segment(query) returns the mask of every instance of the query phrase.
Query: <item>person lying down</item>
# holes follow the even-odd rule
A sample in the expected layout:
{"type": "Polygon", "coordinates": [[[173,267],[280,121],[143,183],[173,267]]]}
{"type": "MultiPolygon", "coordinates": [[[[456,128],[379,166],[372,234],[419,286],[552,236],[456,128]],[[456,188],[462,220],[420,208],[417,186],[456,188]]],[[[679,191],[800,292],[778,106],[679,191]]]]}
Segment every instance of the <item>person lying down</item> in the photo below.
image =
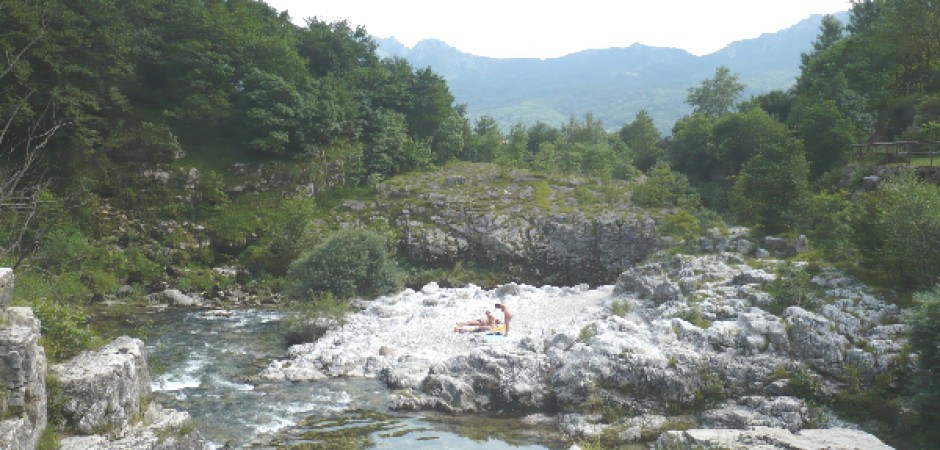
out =
{"type": "Polygon", "coordinates": [[[464,322],[458,322],[456,327],[454,328],[454,332],[497,332],[502,333],[505,329],[505,327],[488,309],[482,318],[464,322]]]}

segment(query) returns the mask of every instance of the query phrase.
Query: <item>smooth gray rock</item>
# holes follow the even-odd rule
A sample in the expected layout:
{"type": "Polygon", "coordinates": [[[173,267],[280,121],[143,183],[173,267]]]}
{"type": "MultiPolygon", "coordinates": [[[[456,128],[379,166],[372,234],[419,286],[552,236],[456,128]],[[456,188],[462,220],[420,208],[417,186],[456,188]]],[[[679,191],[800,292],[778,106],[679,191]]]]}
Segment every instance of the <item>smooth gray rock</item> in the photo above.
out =
{"type": "Polygon", "coordinates": [[[806,361],[816,370],[831,374],[839,373],[843,368],[848,341],[845,336],[840,335],[828,319],[798,307],[789,307],[784,312],[784,319],[791,327],[790,336],[793,352],[798,358],[806,361]]]}
{"type": "Polygon", "coordinates": [[[185,307],[201,305],[201,301],[194,297],[187,295],[176,289],[168,289],[151,295],[151,300],[157,302],[165,303],[176,306],[181,306],[185,307]]]}
{"type": "Polygon", "coordinates": [[[62,412],[78,432],[85,434],[101,434],[105,432],[120,437],[133,418],[141,416],[142,411],[142,399],[150,397],[150,382],[143,341],[123,335],[99,350],[83,352],[71,360],[51,367],[49,372],[58,382],[62,397],[62,412]]]}
{"type": "Polygon", "coordinates": [[[659,436],[654,448],[658,450],[679,450],[708,449],[741,450],[761,449],[766,450],[810,450],[829,449],[852,450],[888,450],[892,449],[877,438],[862,431],[842,428],[824,429],[807,429],[792,433],[786,429],[765,427],[754,427],[746,430],[730,429],[693,429],[682,431],[668,431],[659,436]]]}
{"type": "Polygon", "coordinates": [[[111,438],[100,435],[67,437],[59,441],[59,450],[198,450],[209,449],[208,444],[199,432],[194,429],[189,413],[169,409],[165,409],[155,404],[151,404],[144,413],[142,424],[129,426],[122,434],[121,438],[111,438]]]}
{"type": "Polygon", "coordinates": [[[8,307],[11,302],[14,288],[14,274],[11,268],[0,268],[0,308],[8,307]]]}
{"type": "Polygon", "coordinates": [[[0,308],[0,419],[0,447],[10,450],[30,450],[34,448],[47,422],[47,410],[45,378],[46,364],[44,349],[39,345],[40,333],[40,322],[34,316],[30,308],[14,307],[16,308],[0,308]]]}

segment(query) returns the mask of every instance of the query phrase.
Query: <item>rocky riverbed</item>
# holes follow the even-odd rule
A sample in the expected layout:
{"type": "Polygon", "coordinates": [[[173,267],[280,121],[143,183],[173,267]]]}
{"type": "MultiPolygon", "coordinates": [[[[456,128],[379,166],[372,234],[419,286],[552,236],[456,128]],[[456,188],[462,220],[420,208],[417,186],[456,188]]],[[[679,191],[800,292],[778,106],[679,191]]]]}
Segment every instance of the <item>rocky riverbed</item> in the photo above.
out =
{"type": "MultiPolygon", "coordinates": [[[[767,254],[740,241],[711,245],[709,254],[664,256],[624,272],[614,286],[538,287],[510,284],[489,291],[476,286],[442,289],[435,284],[362,303],[362,310],[316,342],[291,347],[288,358],[272,362],[259,376],[269,380],[316,380],[332,377],[375,377],[391,388],[390,403],[398,410],[432,409],[456,413],[492,413],[521,416],[534,423],[551,423],[574,440],[604,438],[620,443],[661,441],[663,445],[703,446],[708,433],[662,434],[666,431],[701,428],[751,430],[733,435],[741,442],[776,442],[780,449],[789,444],[772,436],[791,436],[808,447],[842,437],[860,443],[858,448],[887,448],[876,438],[801,399],[807,388],[831,395],[911,360],[903,356],[901,310],[877,297],[864,286],[836,270],[821,270],[812,279],[813,295],[800,305],[782,307],[767,291],[782,263],[776,260],[750,257],[767,254]],[[515,315],[509,337],[495,339],[486,335],[453,333],[454,322],[479,317],[496,302],[508,304],[515,315]],[[745,249],[750,256],[723,250],[731,248],[745,249]]],[[[720,434],[724,440],[713,445],[732,446],[727,434],[720,434]]]]}

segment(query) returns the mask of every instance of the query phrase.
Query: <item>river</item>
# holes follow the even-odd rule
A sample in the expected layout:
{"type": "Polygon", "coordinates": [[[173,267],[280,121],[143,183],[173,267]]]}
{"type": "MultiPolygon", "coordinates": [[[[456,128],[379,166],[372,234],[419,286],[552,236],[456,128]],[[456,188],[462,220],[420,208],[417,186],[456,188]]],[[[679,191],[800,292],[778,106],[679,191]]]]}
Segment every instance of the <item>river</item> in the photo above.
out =
{"type": "Polygon", "coordinates": [[[155,400],[167,407],[189,412],[198,430],[210,441],[212,448],[274,448],[296,446],[300,448],[383,449],[564,449],[570,446],[549,428],[537,428],[512,418],[444,416],[433,413],[405,414],[390,411],[386,405],[387,391],[382,383],[368,379],[340,379],[316,382],[295,383],[249,382],[268,361],[286,355],[282,337],[283,312],[246,309],[217,314],[188,310],[173,310],[136,316],[134,322],[125,322],[125,326],[143,336],[147,346],[155,400]]]}

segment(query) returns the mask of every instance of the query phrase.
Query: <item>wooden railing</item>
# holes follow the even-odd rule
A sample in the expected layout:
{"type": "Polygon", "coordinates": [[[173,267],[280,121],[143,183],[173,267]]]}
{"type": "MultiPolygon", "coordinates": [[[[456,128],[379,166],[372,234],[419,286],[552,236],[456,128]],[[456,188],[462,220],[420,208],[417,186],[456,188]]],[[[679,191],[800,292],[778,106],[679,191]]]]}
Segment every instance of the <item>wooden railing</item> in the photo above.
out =
{"type": "Polygon", "coordinates": [[[859,162],[876,160],[878,164],[913,164],[915,159],[926,158],[926,165],[932,166],[936,164],[940,165],[940,142],[898,141],[892,142],[876,142],[852,145],[854,162],[859,162]]]}
{"type": "Polygon", "coordinates": [[[19,211],[31,209],[36,201],[36,199],[29,197],[8,197],[4,198],[0,198],[0,211],[5,210],[17,210],[19,211]]]}

